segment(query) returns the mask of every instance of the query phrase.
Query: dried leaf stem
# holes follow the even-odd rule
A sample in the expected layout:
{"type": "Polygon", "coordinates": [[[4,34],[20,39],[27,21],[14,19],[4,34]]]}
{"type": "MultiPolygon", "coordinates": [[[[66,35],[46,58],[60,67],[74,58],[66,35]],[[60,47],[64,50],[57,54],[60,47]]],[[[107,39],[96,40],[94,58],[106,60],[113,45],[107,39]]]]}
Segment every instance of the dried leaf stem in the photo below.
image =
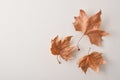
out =
{"type": "Polygon", "coordinates": [[[61,63],[59,59],[57,54],[57,60],[60,65],[61,63]]]}
{"type": "Polygon", "coordinates": [[[84,35],[83,33],[79,40],[77,44],[78,51],[80,51],[79,44],[81,40],[84,36],[84,35]]]}
{"type": "Polygon", "coordinates": [[[88,54],[89,56],[90,53],[91,47],[89,47],[88,54]]]}

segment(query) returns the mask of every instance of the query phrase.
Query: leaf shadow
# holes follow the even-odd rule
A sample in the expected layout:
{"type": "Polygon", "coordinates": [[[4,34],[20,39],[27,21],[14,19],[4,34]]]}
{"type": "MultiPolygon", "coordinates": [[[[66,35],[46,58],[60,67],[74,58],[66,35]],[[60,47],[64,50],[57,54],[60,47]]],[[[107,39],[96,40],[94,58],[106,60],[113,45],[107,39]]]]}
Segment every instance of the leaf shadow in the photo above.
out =
{"type": "Polygon", "coordinates": [[[110,20],[108,16],[107,15],[102,17],[101,29],[103,30],[107,30],[108,27],[110,23],[110,20]]]}
{"type": "Polygon", "coordinates": [[[100,72],[108,73],[107,72],[107,67],[111,65],[111,62],[109,58],[104,54],[104,57],[103,55],[105,62],[106,60],[106,64],[102,65],[100,65],[100,72]]]}

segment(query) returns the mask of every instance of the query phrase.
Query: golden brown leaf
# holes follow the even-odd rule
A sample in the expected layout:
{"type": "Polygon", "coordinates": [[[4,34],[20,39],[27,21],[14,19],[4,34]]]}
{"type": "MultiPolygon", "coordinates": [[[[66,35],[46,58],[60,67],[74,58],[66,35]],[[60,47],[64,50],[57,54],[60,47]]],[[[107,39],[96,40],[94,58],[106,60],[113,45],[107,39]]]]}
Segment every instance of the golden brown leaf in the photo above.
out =
{"type": "Polygon", "coordinates": [[[99,72],[99,67],[101,64],[105,64],[106,62],[103,58],[101,53],[97,52],[92,52],[92,53],[81,58],[78,63],[79,67],[81,67],[82,70],[86,73],[88,68],[90,68],[97,72],[99,72]]]}
{"type": "Polygon", "coordinates": [[[72,36],[68,36],[63,39],[64,40],[59,40],[57,35],[52,41],[51,49],[51,53],[54,55],[60,55],[63,59],[67,61],[67,60],[71,59],[74,51],[75,51],[76,47],[77,46],[72,46],[71,48],[70,43],[72,36]]]}
{"type": "Polygon", "coordinates": [[[76,31],[81,31],[85,34],[83,35],[88,35],[89,38],[91,43],[96,45],[99,46],[102,38],[102,36],[104,36],[108,35],[108,33],[102,30],[100,30],[101,18],[101,10],[97,13],[94,15],[90,17],[89,18],[84,10],[80,10],[80,15],[77,17],[75,17],[75,22],[73,24],[76,31]]]}

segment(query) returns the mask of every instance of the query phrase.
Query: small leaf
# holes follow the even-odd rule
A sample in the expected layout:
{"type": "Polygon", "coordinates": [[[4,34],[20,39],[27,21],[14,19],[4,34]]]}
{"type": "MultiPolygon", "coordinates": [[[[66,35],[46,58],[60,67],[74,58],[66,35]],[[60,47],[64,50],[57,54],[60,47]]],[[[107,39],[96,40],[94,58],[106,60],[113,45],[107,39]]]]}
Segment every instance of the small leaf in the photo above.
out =
{"type": "Polygon", "coordinates": [[[88,68],[90,68],[97,72],[99,72],[99,67],[101,64],[105,64],[106,62],[103,58],[101,53],[97,52],[92,52],[92,53],[81,58],[80,59],[78,63],[79,67],[81,67],[82,70],[86,73],[88,68]]]}
{"type": "Polygon", "coordinates": [[[52,41],[51,44],[51,53],[54,55],[60,55],[63,59],[67,61],[67,60],[72,59],[73,52],[75,51],[76,47],[77,46],[72,46],[71,48],[70,43],[72,36],[68,36],[63,39],[64,40],[59,40],[57,35],[52,41]]]}

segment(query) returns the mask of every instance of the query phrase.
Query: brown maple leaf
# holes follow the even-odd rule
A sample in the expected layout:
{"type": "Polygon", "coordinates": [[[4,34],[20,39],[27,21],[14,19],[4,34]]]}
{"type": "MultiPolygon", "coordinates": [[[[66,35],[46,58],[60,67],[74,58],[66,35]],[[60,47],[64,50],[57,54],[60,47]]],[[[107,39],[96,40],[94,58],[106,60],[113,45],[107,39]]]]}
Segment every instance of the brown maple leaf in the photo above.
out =
{"type": "Polygon", "coordinates": [[[68,36],[63,39],[64,40],[59,40],[57,35],[52,41],[51,44],[51,53],[54,55],[58,55],[56,56],[60,55],[63,59],[67,61],[67,60],[72,59],[73,54],[74,50],[75,52],[76,46],[72,46],[71,48],[70,43],[72,36],[68,36]]]}
{"type": "Polygon", "coordinates": [[[85,11],[81,9],[80,12],[80,16],[76,17],[73,18],[75,18],[75,22],[73,24],[76,31],[81,31],[85,34],[83,35],[88,35],[89,38],[91,43],[96,45],[99,46],[102,39],[102,36],[104,36],[108,35],[108,33],[102,30],[100,30],[101,20],[101,10],[97,13],[94,15],[90,17],[89,18],[85,11]]]}
{"type": "Polygon", "coordinates": [[[85,56],[81,58],[80,59],[78,63],[79,67],[81,67],[82,70],[86,73],[88,68],[90,68],[97,72],[99,72],[99,67],[101,64],[105,64],[106,62],[103,58],[101,53],[97,52],[92,52],[92,53],[85,56]]]}

